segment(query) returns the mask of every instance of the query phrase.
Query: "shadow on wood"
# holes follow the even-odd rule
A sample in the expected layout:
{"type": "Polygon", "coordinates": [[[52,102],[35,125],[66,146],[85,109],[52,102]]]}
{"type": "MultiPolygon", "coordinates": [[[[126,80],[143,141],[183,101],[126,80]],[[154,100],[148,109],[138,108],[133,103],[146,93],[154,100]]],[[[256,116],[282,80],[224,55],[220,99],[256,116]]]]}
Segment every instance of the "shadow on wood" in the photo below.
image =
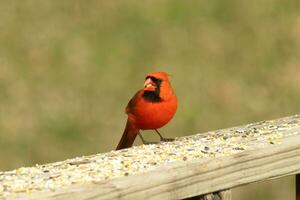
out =
{"type": "Polygon", "coordinates": [[[231,190],[223,190],[225,191],[216,192],[204,195],[189,198],[183,199],[186,200],[231,200],[231,190]]]}

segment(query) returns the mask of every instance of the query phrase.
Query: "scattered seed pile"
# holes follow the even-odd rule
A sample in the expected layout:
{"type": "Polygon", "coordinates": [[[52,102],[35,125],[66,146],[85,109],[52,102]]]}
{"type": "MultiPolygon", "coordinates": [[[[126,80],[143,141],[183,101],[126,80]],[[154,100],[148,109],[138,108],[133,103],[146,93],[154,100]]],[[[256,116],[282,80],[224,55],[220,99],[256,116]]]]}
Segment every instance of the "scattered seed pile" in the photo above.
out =
{"type": "Polygon", "coordinates": [[[106,153],[89,156],[80,157],[59,162],[31,167],[22,167],[12,171],[0,172],[0,198],[19,193],[26,193],[30,194],[36,191],[54,191],[59,188],[64,188],[74,184],[81,184],[95,182],[152,170],[159,166],[178,161],[189,161],[198,159],[211,158],[234,154],[246,150],[261,148],[267,145],[274,145],[279,144],[282,138],[293,135],[300,134],[300,115],[296,115],[291,117],[270,121],[265,121],[228,129],[214,131],[182,138],[178,138],[173,142],[149,145],[144,145],[118,151],[113,151],[106,153]]]}

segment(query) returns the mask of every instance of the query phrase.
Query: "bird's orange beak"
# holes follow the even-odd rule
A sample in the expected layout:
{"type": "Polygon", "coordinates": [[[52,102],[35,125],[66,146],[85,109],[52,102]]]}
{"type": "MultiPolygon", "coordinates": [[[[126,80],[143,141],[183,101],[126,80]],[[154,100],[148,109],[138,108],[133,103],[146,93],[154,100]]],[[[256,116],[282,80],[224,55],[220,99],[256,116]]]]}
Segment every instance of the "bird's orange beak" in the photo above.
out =
{"type": "Polygon", "coordinates": [[[150,79],[152,78],[147,78],[144,84],[144,91],[155,91],[156,87],[156,84],[150,79]]]}

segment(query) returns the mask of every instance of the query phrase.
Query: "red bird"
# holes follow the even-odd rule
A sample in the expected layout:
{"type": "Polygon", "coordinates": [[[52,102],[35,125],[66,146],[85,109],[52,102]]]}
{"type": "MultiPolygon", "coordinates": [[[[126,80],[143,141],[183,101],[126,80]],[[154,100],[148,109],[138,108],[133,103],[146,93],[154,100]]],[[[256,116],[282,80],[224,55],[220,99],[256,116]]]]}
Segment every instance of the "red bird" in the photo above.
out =
{"type": "Polygon", "coordinates": [[[146,75],[146,79],[144,84],[144,88],[138,91],[129,102],[126,108],[126,113],[128,117],[125,129],[121,139],[116,149],[118,150],[131,147],[137,135],[139,135],[144,144],[149,143],[144,140],[139,131],[142,130],[148,130],[150,129],[155,130],[160,137],[161,141],[169,141],[173,139],[164,138],[157,130],[167,124],[173,117],[177,109],[177,105],[178,103],[177,98],[172,88],[168,78],[168,74],[165,72],[153,72],[146,75]]]}

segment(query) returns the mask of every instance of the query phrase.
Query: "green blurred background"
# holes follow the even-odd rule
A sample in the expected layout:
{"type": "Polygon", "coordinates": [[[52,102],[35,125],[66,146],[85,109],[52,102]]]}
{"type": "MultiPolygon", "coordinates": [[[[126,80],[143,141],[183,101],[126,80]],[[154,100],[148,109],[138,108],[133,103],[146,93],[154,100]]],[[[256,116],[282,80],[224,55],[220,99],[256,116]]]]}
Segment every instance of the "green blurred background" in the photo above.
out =
{"type": "MultiPolygon", "coordinates": [[[[172,74],[171,80],[179,99],[179,108],[175,118],[161,131],[167,136],[181,136],[263,120],[282,117],[299,113],[300,57],[300,0],[264,0],[242,1],[238,0],[222,1],[178,1],[174,0],[122,1],[99,1],[60,0],[45,1],[21,0],[0,1],[0,170],[7,170],[23,166],[56,161],[77,156],[109,151],[115,148],[122,133],[126,118],[124,111],[125,106],[136,90],[142,87],[145,73],[155,70],[163,70],[172,74]]],[[[293,199],[293,178],[286,178],[267,183],[252,185],[235,189],[233,195],[235,199],[293,199]]],[[[153,134],[146,134],[147,139],[159,139],[153,134]]]]}

